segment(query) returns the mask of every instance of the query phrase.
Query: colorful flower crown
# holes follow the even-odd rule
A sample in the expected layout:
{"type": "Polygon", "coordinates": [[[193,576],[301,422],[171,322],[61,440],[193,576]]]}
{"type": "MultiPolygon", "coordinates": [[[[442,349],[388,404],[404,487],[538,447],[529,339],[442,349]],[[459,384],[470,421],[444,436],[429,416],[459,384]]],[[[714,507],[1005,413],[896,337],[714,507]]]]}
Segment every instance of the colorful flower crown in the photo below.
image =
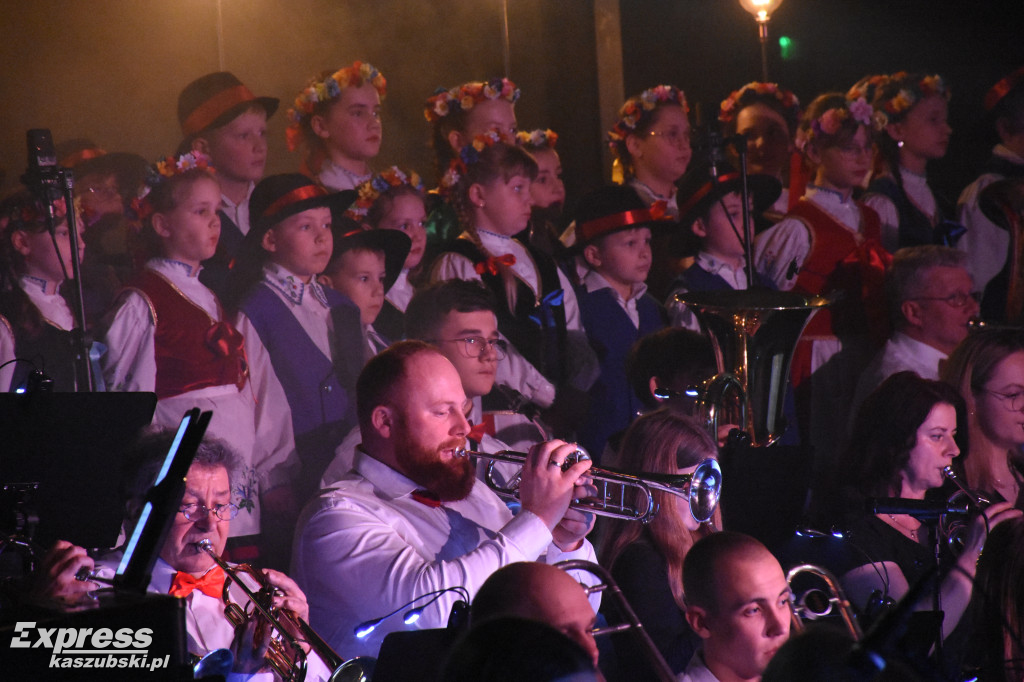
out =
{"type": "Polygon", "coordinates": [[[440,192],[444,197],[450,194],[471,165],[479,161],[481,152],[494,145],[500,143],[513,144],[513,141],[495,131],[491,131],[475,136],[472,142],[461,149],[457,157],[452,160],[439,185],[440,192]]]}
{"type": "MultiPolygon", "coordinates": [[[[25,191],[7,197],[0,205],[0,232],[8,232],[19,231],[34,232],[41,226],[46,226],[48,219],[48,211],[44,203],[29,192],[25,191]]],[[[61,221],[66,214],[64,197],[53,202],[54,217],[57,222],[61,221]]]]}
{"type": "Polygon", "coordinates": [[[640,95],[628,99],[619,111],[619,119],[607,134],[608,143],[614,151],[618,143],[624,141],[628,135],[634,132],[640,124],[648,118],[658,105],[668,103],[678,103],[688,114],[689,110],[684,91],[672,85],[659,85],[653,88],[643,91],[640,95]]]}
{"type": "Polygon", "coordinates": [[[530,132],[522,131],[516,132],[516,140],[521,146],[544,147],[554,149],[558,139],[558,134],[549,129],[536,129],[530,132]]]}
{"type": "Polygon", "coordinates": [[[432,123],[453,113],[472,109],[476,104],[489,100],[503,99],[511,104],[515,104],[521,95],[520,91],[512,81],[506,78],[495,78],[485,82],[472,82],[447,90],[440,88],[427,100],[424,112],[428,122],[432,123]]]}
{"type": "Polygon", "coordinates": [[[147,168],[143,186],[139,195],[132,200],[129,208],[138,220],[143,220],[149,217],[154,211],[149,197],[150,192],[161,185],[168,179],[195,170],[203,170],[213,173],[217,172],[210,164],[210,158],[201,152],[193,151],[176,157],[168,156],[147,168]]]}
{"type": "Polygon", "coordinates": [[[794,121],[798,120],[800,115],[800,105],[798,99],[792,91],[782,88],[775,83],[755,82],[747,84],[732,92],[726,99],[721,102],[718,120],[722,122],[732,122],[740,110],[760,98],[772,97],[778,101],[794,121]]]}
{"type": "Polygon", "coordinates": [[[900,88],[896,93],[887,97],[882,96],[884,90],[890,89],[880,86],[877,90],[874,106],[876,111],[875,124],[877,129],[881,130],[890,122],[899,119],[922,99],[932,95],[940,95],[948,101],[950,97],[950,92],[941,76],[935,74],[922,76],[917,82],[910,81],[907,72],[898,72],[889,77],[885,85],[892,84],[900,88]]]}
{"type": "Polygon", "coordinates": [[[873,102],[878,91],[887,84],[888,84],[892,77],[887,74],[877,74],[863,78],[855,84],[847,91],[846,96],[847,100],[852,101],[862,98],[869,102],[873,102]]]}
{"type": "Polygon", "coordinates": [[[315,79],[295,98],[294,107],[288,110],[287,114],[290,124],[286,131],[287,142],[290,151],[294,151],[300,142],[302,127],[312,116],[317,103],[335,101],[344,89],[351,87],[360,87],[366,83],[373,85],[382,101],[386,96],[386,80],[380,72],[369,63],[357,61],[348,67],[344,67],[322,80],[315,79]]]}
{"type": "Polygon", "coordinates": [[[851,119],[858,124],[870,127],[872,123],[873,108],[862,97],[844,105],[829,108],[811,122],[809,126],[805,128],[801,127],[797,134],[796,145],[800,151],[804,151],[808,143],[822,135],[836,135],[840,130],[844,122],[851,119]]]}
{"type": "Polygon", "coordinates": [[[369,180],[363,183],[357,188],[358,197],[345,213],[347,217],[360,222],[365,218],[370,208],[382,194],[393,188],[404,186],[410,187],[422,193],[424,189],[424,184],[420,176],[414,171],[405,172],[395,165],[375,175],[369,180]]]}

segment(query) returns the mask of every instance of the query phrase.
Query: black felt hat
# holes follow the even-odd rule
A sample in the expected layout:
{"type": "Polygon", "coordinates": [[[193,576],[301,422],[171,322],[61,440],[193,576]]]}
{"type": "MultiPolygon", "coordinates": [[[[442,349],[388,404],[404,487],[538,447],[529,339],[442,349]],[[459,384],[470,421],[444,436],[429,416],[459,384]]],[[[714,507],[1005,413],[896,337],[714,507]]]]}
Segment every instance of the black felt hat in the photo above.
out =
{"type": "MultiPolygon", "coordinates": [[[[705,214],[717,200],[732,192],[742,193],[742,176],[726,163],[719,166],[717,177],[712,177],[708,164],[702,164],[690,168],[677,183],[677,201],[679,209],[679,224],[688,227],[705,214]]],[[[772,176],[761,174],[747,174],[748,187],[753,203],[753,213],[759,215],[773,205],[780,195],[782,189],[781,182],[772,176]]]]}
{"type": "Polygon", "coordinates": [[[577,244],[584,246],[597,238],[619,231],[640,227],[658,228],[671,226],[675,224],[665,218],[663,210],[657,206],[650,207],[643,201],[632,187],[624,185],[607,185],[591,192],[580,199],[575,217],[577,244]]]}
{"type": "Polygon", "coordinates": [[[236,76],[229,72],[214,72],[203,76],[189,83],[181,92],[178,99],[178,116],[183,134],[188,138],[210,128],[219,127],[228,123],[236,116],[254,103],[262,107],[266,112],[268,119],[277,109],[280,101],[276,98],[265,96],[259,97],[253,94],[236,76]]]}
{"type": "Polygon", "coordinates": [[[255,233],[257,238],[261,239],[263,234],[272,226],[293,215],[309,209],[323,207],[330,208],[334,223],[340,222],[345,210],[354,202],[359,194],[354,190],[332,192],[305,175],[294,173],[268,176],[257,184],[249,200],[251,234],[255,233]]]}
{"type": "Polygon", "coordinates": [[[340,221],[333,224],[333,249],[331,258],[332,262],[347,251],[355,249],[365,249],[384,252],[385,257],[385,292],[389,290],[397,279],[412,246],[411,238],[401,231],[388,229],[366,229],[350,221],[340,221]]]}

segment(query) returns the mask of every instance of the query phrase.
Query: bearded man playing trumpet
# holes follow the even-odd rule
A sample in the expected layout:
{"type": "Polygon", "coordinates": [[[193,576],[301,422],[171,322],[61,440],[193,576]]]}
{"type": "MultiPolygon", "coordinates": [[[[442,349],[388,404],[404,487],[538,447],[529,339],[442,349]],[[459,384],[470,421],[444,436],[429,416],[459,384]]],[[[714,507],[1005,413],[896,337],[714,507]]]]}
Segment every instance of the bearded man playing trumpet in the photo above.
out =
{"type": "Polygon", "coordinates": [[[470,427],[465,417],[467,399],[458,372],[438,349],[423,342],[406,341],[391,346],[368,362],[357,382],[357,409],[362,440],[351,471],[307,506],[300,518],[293,555],[293,575],[310,597],[312,626],[344,656],[375,655],[386,633],[405,626],[399,618],[382,619],[385,614],[423,607],[416,627],[443,627],[458,595],[447,588],[463,587],[471,598],[491,572],[516,561],[580,559],[595,561],[594,549],[584,538],[591,524],[577,515],[564,519],[572,497],[585,497],[590,491],[576,486],[591,464],[587,460],[563,468],[576,446],[559,441],[538,444],[526,456],[519,490],[522,510],[515,518],[499,497],[475,477],[474,463],[462,453],[470,427]],[[358,638],[356,628],[363,622],[381,619],[375,631],[358,638]]]}

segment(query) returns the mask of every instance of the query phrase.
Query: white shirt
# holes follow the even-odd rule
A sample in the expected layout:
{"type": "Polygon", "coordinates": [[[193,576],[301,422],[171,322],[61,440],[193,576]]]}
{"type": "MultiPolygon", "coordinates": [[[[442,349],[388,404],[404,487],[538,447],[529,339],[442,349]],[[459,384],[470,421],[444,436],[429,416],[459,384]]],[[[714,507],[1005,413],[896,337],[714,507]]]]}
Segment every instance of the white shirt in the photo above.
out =
{"type": "Polygon", "coordinates": [[[372,173],[361,175],[355,173],[333,163],[328,159],[323,162],[318,178],[319,182],[330,190],[339,191],[356,189],[361,184],[371,179],[372,173]]]}
{"type": "Polygon", "coordinates": [[[885,345],[875,356],[862,374],[858,382],[853,404],[854,410],[862,403],[864,399],[888,377],[898,372],[907,370],[915,372],[924,379],[939,380],[939,363],[948,358],[945,353],[925,343],[916,340],[900,332],[895,332],[885,345]]]}
{"type": "MultiPolygon", "coordinates": [[[[981,191],[989,185],[1004,178],[996,173],[984,173],[964,189],[958,200],[958,210],[959,222],[968,229],[955,246],[968,254],[967,268],[973,276],[977,288],[983,291],[985,287],[1002,269],[1007,259],[1010,243],[1010,237],[1006,230],[993,223],[985,216],[978,203],[981,191]]],[[[1024,166],[1024,159],[1001,144],[993,148],[993,155],[1017,165],[1024,166]]]]}
{"type": "Polygon", "coordinates": [[[409,269],[403,268],[400,272],[393,285],[387,292],[385,298],[396,308],[403,312],[407,309],[409,303],[415,292],[408,280],[409,269]]]}
{"type": "MultiPolygon", "coordinates": [[[[747,286],[746,268],[742,264],[738,267],[705,251],[700,251],[695,258],[695,263],[710,274],[720,276],[733,290],[745,290],[747,286]]],[[[670,293],[666,301],[666,307],[669,313],[671,325],[701,332],[701,326],[695,315],[684,305],[675,300],[676,296],[688,293],[688,289],[681,285],[675,287],[670,293]]]]}
{"type": "Polygon", "coordinates": [[[624,299],[618,291],[599,273],[595,270],[590,270],[584,278],[583,283],[588,293],[592,293],[601,289],[607,289],[611,290],[617,303],[627,315],[635,328],[639,328],[639,313],[637,305],[637,300],[647,292],[647,286],[643,283],[634,283],[631,288],[631,294],[628,300],[624,299]]]}
{"type": "Polygon", "coordinates": [[[16,363],[12,362],[5,364],[12,360],[16,357],[16,345],[13,330],[8,320],[0,315],[0,365],[4,365],[0,370],[0,392],[6,392],[10,390],[11,384],[14,374],[16,363]]]}
{"type": "MultiPolygon", "coordinates": [[[[234,384],[202,388],[159,400],[154,417],[154,424],[176,429],[185,411],[194,407],[214,411],[206,435],[225,441],[242,460],[243,468],[240,478],[244,498],[253,502],[253,509],[244,509],[232,523],[232,536],[259,533],[259,492],[286,483],[297,464],[290,412],[284,394],[269,362],[259,362],[255,346],[261,346],[258,337],[241,330],[245,337],[249,376],[241,391],[234,384]]],[[[121,298],[105,334],[106,352],[100,361],[109,391],[154,391],[156,386],[155,321],[147,298],[137,291],[129,290],[121,298]]],[[[151,259],[146,267],[164,278],[186,298],[209,316],[212,322],[223,318],[216,295],[202,284],[188,265],[167,259],[151,259]]]]}
{"type": "MultiPolygon", "coordinates": [[[[810,254],[812,243],[812,236],[806,222],[794,217],[788,217],[756,236],[754,248],[754,263],[756,271],[765,275],[775,283],[779,290],[787,291],[793,288],[800,269],[810,254]]],[[[810,201],[830,215],[844,227],[858,236],[861,232],[859,207],[851,198],[844,198],[836,191],[808,185],[804,199],[810,201]]]]}
{"type": "MultiPolygon", "coordinates": [[[[308,597],[312,627],[343,656],[376,655],[386,633],[407,628],[402,621],[403,604],[440,588],[463,586],[472,598],[486,578],[498,568],[517,561],[534,561],[543,556],[547,564],[574,557],[593,561],[594,549],[586,540],[577,552],[564,553],[552,544],[552,536],[543,520],[525,509],[515,516],[495,494],[478,482],[466,499],[431,508],[411,496],[420,486],[391,468],[361,451],[356,454],[353,471],[308,504],[300,517],[293,556],[293,576],[308,597]],[[353,629],[361,623],[398,609],[399,613],[385,620],[365,639],[356,639],[353,629]]],[[[424,610],[414,628],[444,627],[458,593],[446,592],[424,610]]]]}
{"type": "Polygon", "coordinates": [[[684,671],[677,676],[678,682],[719,682],[719,680],[707,667],[703,659],[703,654],[702,650],[698,650],[693,656],[684,671]]]}
{"type": "Polygon", "coordinates": [[[64,297],[55,291],[54,293],[47,293],[46,289],[54,285],[50,282],[30,276],[22,275],[19,279],[20,285],[32,303],[39,311],[44,320],[61,330],[68,331],[75,327],[74,316],[64,297]]]}
{"type": "Polygon", "coordinates": [[[244,200],[237,204],[233,202],[230,198],[223,194],[221,196],[220,210],[226,214],[238,228],[243,235],[248,234],[250,227],[249,199],[255,187],[255,182],[250,181],[244,200]]]}
{"type": "Polygon", "coordinates": [[[672,193],[670,197],[666,198],[657,194],[649,187],[644,183],[635,178],[627,183],[633,187],[639,196],[649,207],[660,201],[664,201],[666,205],[666,212],[672,219],[677,219],[679,214],[676,189],[673,185],[672,193]]]}
{"type": "MultiPolygon", "coordinates": [[[[881,242],[883,247],[892,254],[899,248],[899,214],[896,206],[888,196],[878,193],[870,193],[865,195],[863,203],[872,208],[879,214],[881,221],[881,242]]],[[[937,203],[925,176],[914,173],[902,167],[900,173],[903,188],[912,203],[934,223],[937,209],[937,203]]]]}

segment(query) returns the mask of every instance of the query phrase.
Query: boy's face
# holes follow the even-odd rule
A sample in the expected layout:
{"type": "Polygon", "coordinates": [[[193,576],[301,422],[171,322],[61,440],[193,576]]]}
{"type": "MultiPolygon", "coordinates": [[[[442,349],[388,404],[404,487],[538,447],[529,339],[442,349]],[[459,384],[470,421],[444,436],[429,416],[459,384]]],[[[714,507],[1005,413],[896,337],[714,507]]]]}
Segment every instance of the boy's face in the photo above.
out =
{"type": "Polygon", "coordinates": [[[263,237],[262,246],[270,255],[270,260],[307,282],[313,276],[323,271],[329,262],[333,246],[333,237],[331,229],[332,219],[330,209],[323,207],[307,210],[288,217],[268,230],[263,237]]]}
{"type": "Polygon", "coordinates": [[[345,252],[339,257],[337,265],[321,276],[321,280],[336,290],[344,294],[356,304],[360,310],[362,325],[372,324],[380,312],[384,302],[385,288],[384,283],[386,276],[384,252],[361,249],[354,249],[345,252]]]}
{"type": "Polygon", "coordinates": [[[424,224],[426,215],[424,203],[418,196],[408,195],[398,195],[392,202],[391,210],[380,219],[376,229],[389,229],[402,231],[411,239],[412,245],[403,267],[409,269],[415,268],[421,261],[425,251],[426,239],[426,230],[424,224]]]}
{"type": "Polygon", "coordinates": [[[220,204],[220,188],[216,181],[204,178],[177,189],[176,207],[166,213],[158,213],[153,215],[153,228],[161,240],[165,257],[195,266],[214,255],[220,234],[220,221],[217,211],[220,204]]]}
{"type": "Polygon", "coordinates": [[[315,117],[314,130],[323,141],[332,157],[339,155],[347,159],[364,162],[378,156],[382,141],[381,107],[379,94],[372,84],[365,83],[359,87],[351,87],[343,89],[338,99],[329,108],[325,116],[315,117]]]}
{"type": "Polygon", "coordinates": [[[705,656],[709,668],[731,671],[733,677],[741,679],[757,679],[773,656],[788,638],[792,618],[790,589],[780,565],[772,555],[765,550],[755,554],[737,556],[721,561],[716,581],[716,595],[717,607],[714,612],[697,607],[691,625],[696,624],[695,631],[704,640],[705,656]]]}
{"type": "Polygon", "coordinates": [[[538,165],[538,173],[536,178],[531,184],[530,189],[534,207],[544,209],[557,209],[556,215],[560,215],[565,199],[565,190],[562,178],[562,167],[558,154],[552,149],[544,149],[532,153],[538,165]]]}
{"type": "Polygon", "coordinates": [[[481,342],[474,343],[481,353],[476,357],[469,357],[466,343],[463,339],[474,337],[488,341],[499,339],[495,314],[488,310],[461,312],[453,310],[448,313],[437,330],[436,342],[441,351],[455,367],[460,376],[465,393],[470,398],[485,395],[493,388],[498,361],[498,356],[489,344],[481,342]]]}
{"type": "Polygon", "coordinates": [[[226,125],[207,134],[206,139],[211,163],[216,170],[217,176],[237,181],[258,182],[263,176],[267,159],[267,121],[266,112],[261,108],[254,108],[243,113],[226,125]]]}
{"type": "Polygon", "coordinates": [[[732,226],[735,225],[736,230],[743,232],[742,200],[738,193],[731,192],[715,202],[705,216],[694,223],[693,228],[694,234],[702,239],[702,249],[721,258],[730,259],[743,258],[745,254],[742,244],[732,226]]]}
{"type": "Polygon", "coordinates": [[[597,241],[599,243],[586,247],[590,254],[587,258],[593,268],[613,285],[621,287],[630,287],[645,281],[650,270],[652,257],[651,248],[651,230],[646,227],[638,227],[609,234],[597,241]]]}

